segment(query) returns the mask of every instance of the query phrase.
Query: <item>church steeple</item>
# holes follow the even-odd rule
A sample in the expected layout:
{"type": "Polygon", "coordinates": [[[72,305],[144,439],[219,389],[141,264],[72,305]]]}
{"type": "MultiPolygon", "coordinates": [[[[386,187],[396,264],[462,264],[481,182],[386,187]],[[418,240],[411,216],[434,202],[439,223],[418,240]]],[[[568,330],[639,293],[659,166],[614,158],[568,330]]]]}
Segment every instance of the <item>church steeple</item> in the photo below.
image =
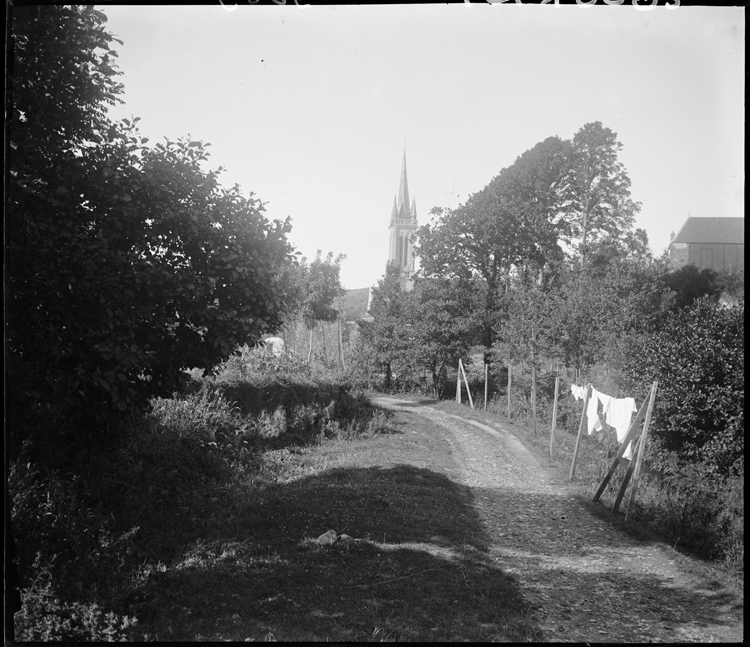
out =
{"type": "Polygon", "coordinates": [[[401,285],[403,290],[410,290],[412,286],[412,276],[415,271],[415,261],[411,237],[417,229],[416,203],[414,199],[410,199],[407,175],[406,154],[404,148],[398,193],[394,199],[391,215],[390,228],[390,238],[389,261],[400,266],[401,270],[401,285]]]}
{"type": "Polygon", "coordinates": [[[398,208],[402,218],[409,217],[403,214],[408,214],[411,205],[410,204],[407,175],[406,154],[404,148],[398,198],[398,208]]]}

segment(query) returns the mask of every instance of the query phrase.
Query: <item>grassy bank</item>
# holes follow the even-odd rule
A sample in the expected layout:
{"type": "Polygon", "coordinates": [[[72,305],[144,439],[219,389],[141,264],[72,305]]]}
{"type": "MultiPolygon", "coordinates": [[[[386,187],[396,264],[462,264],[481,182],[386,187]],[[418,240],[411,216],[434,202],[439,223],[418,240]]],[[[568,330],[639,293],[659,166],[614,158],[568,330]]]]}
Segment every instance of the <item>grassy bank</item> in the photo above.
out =
{"type": "Polygon", "coordinates": [[[412,640],[532,640],[537,635],[515,583],[485,556],[488,540],[474,512],[470,493],[444,476],[451,460],[449,446],[417,417],[396,419],[370,406],[364,394],[333,375],[318,373],[303,365],[245,349],[229,360],[210,378],[194,374],[184,393],[154,401],[148,414],[124,422],[118,440],[77,473],[44,470],[30,462],[14,461],[10,478],[23,604],[15,619],[18,640],[412,640]],[[352,537],[329,544],[316,540],[329,529],[352,537]]]}

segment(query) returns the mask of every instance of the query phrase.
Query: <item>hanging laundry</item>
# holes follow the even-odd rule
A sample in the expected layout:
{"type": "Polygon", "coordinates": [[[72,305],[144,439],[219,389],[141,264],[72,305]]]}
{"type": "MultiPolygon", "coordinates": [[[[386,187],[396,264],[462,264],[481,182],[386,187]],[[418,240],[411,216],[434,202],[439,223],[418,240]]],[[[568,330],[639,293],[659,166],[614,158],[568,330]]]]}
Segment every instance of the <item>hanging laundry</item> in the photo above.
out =
{"type": "MultiPolygon", "coordinates": [[[[606,419],[606,423],[614,427],[617,435],[618,441],[622,444],[631,423],[632,414],[637,411],[634,398],[611,398],[605,411],[606,419]]],[[[632,459],[632,441],[628,446],[623,456],[623,458],[632,459]]]]}
{"type": "Polygon", "coordinates": [[[610,405],[610,403],[614,398],[601,392],[597,392],[599,400],[602,405],[602,411],[601,420],[603,420],[610,405]]]}
{"type": "Polygon", "coordinates": [[[603,428],[598,414],[599,397],[605,395],[600,393],[592,387],[591,390],[591,394],[589,398],[586,414],[587,418],[587,430],[589,436],[595,431],[599,431],[603,428]]]}
{"type": "Polygon", "coordinates": [[[576,400],[582,400],[585,396],[585,387],[572,384],[571,387],[571,392],[576,400]]]}

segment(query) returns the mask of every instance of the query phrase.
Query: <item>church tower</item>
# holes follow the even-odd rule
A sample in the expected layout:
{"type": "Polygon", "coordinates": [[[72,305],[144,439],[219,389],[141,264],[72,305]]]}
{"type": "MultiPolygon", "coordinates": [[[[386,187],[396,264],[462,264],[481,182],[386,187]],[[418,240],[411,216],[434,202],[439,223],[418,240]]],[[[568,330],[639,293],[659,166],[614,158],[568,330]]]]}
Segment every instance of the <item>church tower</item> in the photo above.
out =
{"type": "Polygon", "coordinates": [[[401,270],[401,289],[410,290],[413,285],[412,277],[415,271],[415,260],[412,243],[410,239],[418,227],[415,200],[410,198],[407,178],[406,155],[404,150],[398,195],[394,198],[389,228],[390,234],[389,261],[400,266],[401,270]]]}

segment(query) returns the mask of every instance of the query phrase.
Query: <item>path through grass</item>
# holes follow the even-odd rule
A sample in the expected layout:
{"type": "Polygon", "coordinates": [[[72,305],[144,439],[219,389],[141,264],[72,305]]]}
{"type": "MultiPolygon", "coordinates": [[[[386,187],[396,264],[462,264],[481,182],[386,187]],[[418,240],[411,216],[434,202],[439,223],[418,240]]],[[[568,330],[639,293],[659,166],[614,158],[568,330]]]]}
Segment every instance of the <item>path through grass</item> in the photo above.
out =
{"type": "Polygon", "coordinates": [[[516,582],[488,558],[489,540],[473,507],[472,492],[449,478],[455,467],[444,432],[416,414],[398,413],[392,420],[390,433],[348,440],[328,440],[313,446],[278,449],[265,455],[265,468],[250,482],[234,485],[214,507],[210,534],[194,537],[173,562],[151,572],[140,588],[134,605],[140,621],[133,639],[175,640],[406,641],[532,641],[539,638],[516,582]],[[314,540],[329,529],[359,540],[323,546],[314,540]]]}

